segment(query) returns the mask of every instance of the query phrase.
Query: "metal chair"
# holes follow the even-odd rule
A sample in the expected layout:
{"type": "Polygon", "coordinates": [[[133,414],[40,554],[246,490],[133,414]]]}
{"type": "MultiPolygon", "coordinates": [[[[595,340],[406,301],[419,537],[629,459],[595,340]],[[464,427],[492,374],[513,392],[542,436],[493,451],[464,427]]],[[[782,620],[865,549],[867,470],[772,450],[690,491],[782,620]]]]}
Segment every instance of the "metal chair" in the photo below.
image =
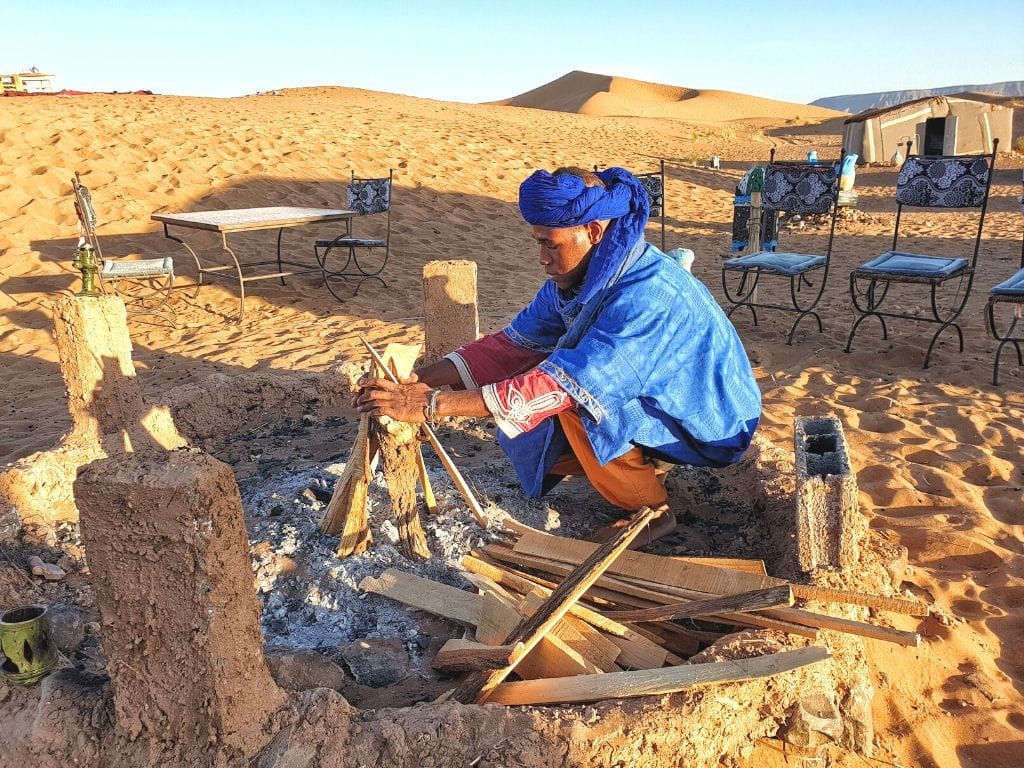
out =
{"type": "Polygon", "coordinates": [[[353,294],[357,294],[362,283],[369,279],[378,280],[386,289],[387,285],[380,275],[386,264],[389,253],[393,171],[389,169],[389,176],[382,178],[361,178],[352,173],[351,180],[347,188],[347,207],[359,217],[385,213],[384,238],[357,237],[353,230],[352,218],[345,220],[345,232],[332,239],[320,239],[315,241],[314,252],[326,285],[335,298],[342,300],[332,283],[338,280],[358,280],[353,294]],[[360,260],[359,249],[365,249],[368,256],[383,248],[383,255],[378,262],[366,268],[360,260]]]}
{"type": "Polygon", "coordinates": [[[927,369],[936,343],[944,330],[951,327],[957,332],[960,353],[964,348],[963,331],[956,322],[967,303],[973,282],[982,235],[998,142],[996,138],[988,155],[909,156],[912,142],[908,142],[908,155],[898,175],[896,188],[897,214],[891,249],[856,268],[850,274],[850,292],[855,312],[860,313],[851,329],[845,351],[850,353],[856,331],[868,317],[877,317],[881,324],[883,341],[889,337],[885,317],[907,319],[939,325],[930,342],[924,360],[923,368],[927,369]],[[897,250],[904,206],[929,209],[980,209],[971,258],[922,254],[897,250]],[[927,286],[930,300],[930,315],[904,312],[897,306],[887,311],[883,305],[894,285],[927,286]]]}
{"type": "Polygon", "coordinates": [[[774,162],[774,150],[764,173],[762,206],[770,212],[789,214],[795,222],[798,216],[827,215],[829,226],[827,243],[824,252],[780,252],[766,250],[728,259],[723,263],[722,278],[725,297],[732,306],[726,311],[728,317],[741,307],[750,309],[755,327],[758,323],[757,309],[772,309],[797,315],[788,333],[787,344],[791,344],[798,325],[807,316],[816,319],[819,332],[823,330],[821,319],[816,310],[826,285],[831,258],[837,209],[838,171],[836,166],[825,163],[793,162],[774,162]],[[779,278],[788,282],[789,302],[784,304],[780,298],[764,300],[758,293],[762,278],[779,278]],[[812,282],[812,273],[818,283],[812,282]]]}
{"type": "MultiPolygon", "coordinates": [[[[999,342],[996,348],[993,370],[993,385],[998,385],[999,365],[1000,357],[1005,345],[1012,344],[1016,352],[1019,366],[1024,366],[1021,343],[1024,342],[1024,335],[1013,335],[1019,325],[1024,331],[1024,238],[1022,236],[1020,268],[1014,275],[990,289],[987,307],[987,327],[994,338],[999,342]],[[1000,331],[997,322],[1003,304],[1013,308],[1005,331],[1000,331]]],[[[1022,214],[1024,214],[1024,194],[1018,198],[1022,214]]],[[[1022,194],[1024,191],[1024,172],[1022,172],[1022,194]]]]}
{"type": "Polygon", "coordinates": [[[173,258],[169,257],[149,259],[132,259],[104,255],[96,231],[98,220],[89,189],[80,181],[80,175],[77,171],[71,181],[75,199],[75,208],[79,226],[80,243],[87,242],[93,248],[100,268],[98,273],[101,289],[106,293],[108,288],[125,302],[127,311],[132,315],[155,315],[174,325],[176,321],[176,314],[169,302],[175,279],[173,258]]]}

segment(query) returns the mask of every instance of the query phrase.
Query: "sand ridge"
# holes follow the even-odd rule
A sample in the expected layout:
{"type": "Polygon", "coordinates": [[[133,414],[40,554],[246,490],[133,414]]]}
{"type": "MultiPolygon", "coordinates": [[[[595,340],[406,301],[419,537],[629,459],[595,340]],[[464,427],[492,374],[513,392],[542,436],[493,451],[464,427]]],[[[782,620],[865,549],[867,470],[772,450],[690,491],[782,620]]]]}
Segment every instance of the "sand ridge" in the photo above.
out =
{"type": "MultiPolygon", "coordinates": [[[[698,254],[693,272],[721,299],[720,263],[728,254],[733,187],[751,163],[763,162],[772,143],[784,159],[839,156],[838,120],[803,125],[813,112],[800,104],[760,117],[722,108],[725,95],[629,89],[620,77],[610,95],[683,110],[707,98],[718,118],[618,117],[496,105],[464,105],[335,87],[317,87],[227,99],[126,95],[0,99],[0,153],[9,172],[0,177],[0,371],[0,452],[5,463],[51,445],[70,425],[51,332],[50,303],[56,294],[79,289],[71,264],[76,236],[69,181],[76,169],[93,191],[105,251],[173,256],[180,276],[178,328],[132,323],[136,365],[146,396],[220,372],[325,370],[335,359],[358,356],[358,333],[375,343],[422,340],[421,271],[429,259],[469,258],[478,261],[482,330],[499,329],[541,284],[529,235],[516,209],[518,183],[534,169],[569,164],[623,165],[642,172],[667,159],[667,247],[688,246],[698,254]],[[192,299],[193,272],[185,252],[148,219],[151,213],[271,205],[339,206],[349,174],[384,175],[396,169],[388,290],[369,283],[354,297],[337,303],[313,276],[252,284],[243,326],[226,323],[237,309],[237,287],[225,282],[203,287],[192,299]],[[699,166],[712,153],[724,160],[719,173],[699,166]]],[[[909,547],[912,569],[905,588],[934,603],[936,615],[922,622],[896,616],[894,625],[924,633],[922,648],[906,649],[867,643],[874,660],[880,758],[908,766],[1019,765],[1024,724],[1024,667],[1018,647],[1024,632],[1024,370],[1004,355],[1002,387],[990,386],[993,343],[982,322],[986,289],[1017,269],[1021,243],[1020,156],[1000,156],[975,290],[963,319],[968,348],[961,355],[947,336],[928,371],[919,369],[931,330],[895,322],[886,343],[868,328],[848,356],[841,351],[852,318],[846,286],[850,268],[889,246],[894,217],[892,169],[865,169],[858,173],[859,213],[838,226],[834,265],[822,306],[825,334],[804,330],[792,348],[785,345],[786,320],[766,313],[756,328],[742,312],[734,318],[764,393],[763,433],[783,448],[791,442],[793,416],[836,413],[844,424],[860,486],[860,503],[873,528],[909,547]]],[[[960,248],[963,223],[957,216],[913,214],[906,223],[921,248],[960,248]]],[[[310,259],[313,238],[337,233],[326,225],[285,232],[285,253],[310,259]]],[[[273,235],[252,233],[231,240],[243,256],[267,255],[273,235]]],[[[212,259],[219,258],[215,237],[189,236],[212,259]]],[[[775,752],[767,745],[748,764],[771,765],[775,752]]]]}

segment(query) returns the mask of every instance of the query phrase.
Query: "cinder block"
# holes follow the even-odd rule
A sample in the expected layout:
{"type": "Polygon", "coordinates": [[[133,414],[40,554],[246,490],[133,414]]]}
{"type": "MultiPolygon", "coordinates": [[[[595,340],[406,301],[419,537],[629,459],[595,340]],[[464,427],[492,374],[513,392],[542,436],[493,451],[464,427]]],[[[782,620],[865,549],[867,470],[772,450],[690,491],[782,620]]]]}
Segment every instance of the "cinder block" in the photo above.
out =
{"type": "Polygon", "coordinates": [[[423,267],[425,354],[425,363],[432,363],[466,343],[475,340],[479,334],[477,287],[477,262],[466,260],[430,261],[423,267]]]}
{"type": "Polygon", "coordinates": [[[230,467],[201,452],[179,451],[160,454],[124,454],[95,462],[82,470],[73,487],[81,515],[81,529],[102,621],[102,641],[112,684],[117,727],[130,740],[141,739],[165,761],[175,764],[206,764],[209,752],[225,750],[229,754],[250,754],[268,718],[284,701],[284,693],[275,685],[266,665],[240,495],[230,467]]]}
{"type": "Polygon", "coordinates": [[[795,420],[796,522],[800,569],[807,573],[822,568],[847,568],[855,566],[859,560],[861,542],[866,532],[866,524],[858,509],[856,477],[850,466],[848,449],[841,422],[834,416],[822,417],[802,417],[795,420]]]}

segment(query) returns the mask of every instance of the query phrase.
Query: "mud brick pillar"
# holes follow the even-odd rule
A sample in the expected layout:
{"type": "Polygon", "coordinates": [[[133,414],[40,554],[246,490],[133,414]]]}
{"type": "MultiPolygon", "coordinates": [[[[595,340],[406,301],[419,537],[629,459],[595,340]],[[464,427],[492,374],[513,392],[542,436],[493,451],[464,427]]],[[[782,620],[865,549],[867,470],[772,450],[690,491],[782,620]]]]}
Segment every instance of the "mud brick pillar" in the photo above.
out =
{"type": "Polygon", "coordinates": [[[150,447],[175,448],[185,444],[166,409],[152,408],[145,403],[136,378],[124,302],[113,296],[81,297],[73,296],[59,299],[54,304],[54,330],[62,374],[65,380],[74,435],[81,439],[95,439],[110,454],[150,447]]]}
{"type": "Polygon", "coordinates": [[[834,416],[824,417],[802,417],[795,420],[796,521],[799,565],[805,573],[824,568],[850,568],[858,563],[860,556],[860,543],[866,532],[866,524],[858,509],[856,477],[851,468],[848,449],[841,422],[834,416]]]}
{"type": "Polygon", "coordinates": [[[124,454],[94,462],[82,470],[73,487],[81,515],[81,528],[102,621],[102,642],[113,687],[117,728],[128,738],[147,745],[148,754],[177,764],[213,764],[204,757],[214,751],[239,760],[259,749],[260,735],[270,714],[282,704],[286,695],[274,684],[266,666],[240,496],[230,467],[199,451],[124,454]]]}
{"type": "Polygon", "coordinates": [[[423,268],[423,278],[425,326],[425,362],[432,363],[464,344],[477,338],[479,334],[477,291],[477,262],[466,260],[429,261],[423,268]]]}

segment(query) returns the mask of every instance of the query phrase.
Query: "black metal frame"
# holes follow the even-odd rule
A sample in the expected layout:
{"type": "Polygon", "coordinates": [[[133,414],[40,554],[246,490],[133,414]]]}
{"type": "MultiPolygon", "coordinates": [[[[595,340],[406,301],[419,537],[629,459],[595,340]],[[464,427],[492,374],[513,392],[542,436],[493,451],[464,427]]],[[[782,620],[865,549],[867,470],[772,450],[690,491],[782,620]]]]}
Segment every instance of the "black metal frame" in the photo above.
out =
{"type": "MultiPolygon", "coordinates": [[[[357,295],[362,283],[369,279],[377,280],[387,289],[387,284],[380,275],[386,266],[390,250],[390,228],[391,210],[393,203],[393,169],[389,169],[388,184],[388,206],[386,210],[386,232],[382,243],[364,244],[357,242],[366,238],[353,237],[352,218],[345,220],[345,231],[331,240],[317,240],[314,245],[314,251],[325,285],[337,300],[342,301],[342,297],[331,284],[332,280],[340,279],[346,281],[350,279],[358,279],[352,295],[357,295]],[[359,260],[358,248],[365,248],[370,256],[374,249],[384,248],[384,256],[376,268],[365,269],[359,260]],[[328,259],[332,250],[340,250],[345,252],[344,262],[339,269],[328,267],[328,259]]],[[[384,177],[356,177],[353,170],[350,184],[377,180],[384,177]]]]}
{"type": "MultiPolygon", "coordinates": [[[[725,314],[730,318],[737,309],[744,307],[750,310],[754,325],[758,325],[757,309],[768,309],[797,314],[787,336],[787,345],[792,345],[797,327],[804,318],[809,316],[815,319],[819,332],[823,332],[823,324],[816,310],[825,288],[830,267],[838,205],[839,179],[838,167],[833,191],[828,240],[825,254],[807,254],[825,256],[824,264],[811,267],[792,276],[754,266],[722,266],[722,281],[725,298],[732,305],[725,314]],[[762,275],[789,279],[790,305],[759,301],[757,292],[762,275]],[[818,271],[823,269],[816,292],[809,303],[802,304],[798,295],[804,287],[813,289],[814,284],[808,277],[809,273],[818,271]],[[730,289],[728,272],[741,272],[735,292],[730,289]]],[[[823,166],[827,161],[812,163],[797,161],[774,161],[775,148],[770,153],[768,168],[775,167],[823,166]]],[[[759,218],[753,226],[762,226],[759,218]]],[[[838,162],[841,169],[843,155],[838,162]]]]}
{"type": "Polygon", "coordinates": [[[81,181],[79,172],[75,171],[71,184],[75,199],[75,209],[81,237],[85,239],[94,250],[99,268],[97,274],[101,291],[105,294],[107,285],[125,303],[126,311],[135,316],[152,315],[173,325],[177,323],[177,316],[170,304],[170,297],[174,286],[175,276],[173,271],[153,275],[115,276],[104,274],[103,263],[109,260],[116,263],[118,257],[105,257],[96,230],[98,219],[89,189],[81,181]],[[120,283],[126,283],[135,290],[125,290],[120,283]]]}
{"type": "MultiPolygon", "coordinates": [[[[1024,336],[1013,336],[1019,324],[1024,330],[1024,294],[1000,294],[990,293],[988,297],[986,319],[988,328],[993,337],[999,342],[996,348],[993,367],[993,385],[998,386],[999,361],[1004,347],[1008,344],[1012,344],[1016,352],[1019,366],[1024,366],[1024,356],[1021,344],[1024,340],[1024,336]],[[1005,332],[1000,333],[997,326],[996,304],[1013,304],[1013,315],[1005,332]]],[[[1020,263],[1020,269],[1024,270],[1024,235],[1022,235],[1020,263]]],[[[1024,214],[1024,172],[1022,172],[1022,193],[1020,200],[1022,214],[1024,214]]]]}
{"type": "MultiPolygon", "coordinates": [[[[861,323],[869,317],[877,317],[881,325],[883,342],[889,338],[885,317],[937,324],[940,326],[933,335],[928,347],[922,368],[927,370],[935,346],[941,334],[948,328],[953,328],[957,333],[960,354],[964,349],[963,332],[957,321],[966,306],[972,287],[994,172],[998,139],[994,139],[991,152],[984,155],[950,155],[920,156],[929,159],[987,157],[989,162],[989,172],[970,264],[955,272],[941,276],[912,276],[855,269],[850,274],[850,293],[854,311],[860,314],[852,326],[844,352],[850,353],[855,334],[861,323]],[[925,284],[929,286],[931,316],[894,311],[884,311],[880,309],[893,283],[898,284],[925,284]],[[958,282],[948,309],[944,313],[940,303],[939,289],[954,279],[958,282]],[[867,288],[861,288],[861,279],[867,282],[867,288]]],[[[891,252],[896,250],[903,207],[902,203],[898,202],[891,252]]],[[[911,155],[913,141],[907,144],[907,160],[911,155]]],[[[923,209],[946,210],[937,205],[923,209]]]]}

